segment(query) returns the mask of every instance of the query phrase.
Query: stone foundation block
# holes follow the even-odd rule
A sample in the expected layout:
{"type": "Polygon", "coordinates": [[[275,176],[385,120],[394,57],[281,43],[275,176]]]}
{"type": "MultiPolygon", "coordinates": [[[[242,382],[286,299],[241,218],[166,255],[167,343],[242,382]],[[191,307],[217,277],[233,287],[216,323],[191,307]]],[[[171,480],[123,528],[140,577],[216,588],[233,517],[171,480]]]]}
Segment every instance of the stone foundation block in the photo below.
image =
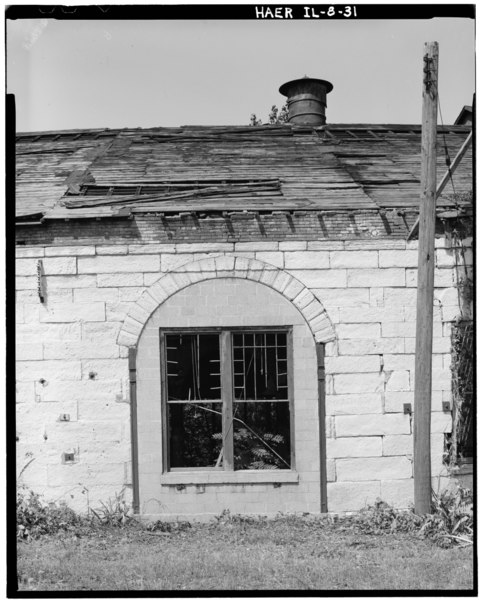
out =
{"type": "Polygon", "coordinates": [[[277,251],[279,248],[279,242],[265,242],[235,242],[235,251],[277,251]]]}
{"type": "Polygon", "coordinates": [[[433,367],[432,372],[432,376],[433,380],[432,387],[433,392],[440,391],[450,391],[452,388],[452,371],[448,368],[441,368],[441,369],[433,367]]]}
{"type": "Polygon", "coordinates": [[[46,324],[34,323],[18,324],[15,331],[16,341],[22,343],[28,343],[35,338],[45,343],[56,341],[58,340],[67,342],[72,341],[80,341],[82,331],[80,323],[52,323],[46,324]]]}
{"type": "Polygon", "coordinates": [[[331,269],[317,270],[297,270],[291,269],[291,274],[302,282],[306,286],[310,288],[341,288],[346,287],[346,270],[335,270],[331,269]]]}
{"type": "Polygon", "coordinates": [[[406,279],[405,270],[400,268],[388,268],[384,269],[353,269],[347,271],[347,287],[404,287],[406,284],[406,279]]]}
{"type": "Polygon", "coordinates": [[[117,244],[119,245],[96,245],[96,255],[123,255],[127,254],[128,250],[128,245],[123,245],[117,244]]]}
{"type": "Polygon", "coordinates": [[[131,272],[135,273],[148,272],[160,272],[160,257],[155,255],[148,255],[144,256],[140,255],[129,255],[125,256],[112,256],[80,257],[78,260],[78,273],[91,273],[95,274],[104,273],[120,273],[131,272]]]}
{"type": "MultiPolygon", "coordinates": [[[[23,324],[25,320],[24,307],[22,304],[17,304],[15,308],[15,323],[19,324],[23,324]]],[[[18,298],[18,294],[17,292],[17,296],[18,298]]]]}
{"type": "Polygon", "coordinates": [[[40,258],[44,256],[45,252],[43,247],[31,246],[33,247],[20,246],[16,246],[15,250],[15,254],[17,258],[40,258]]]}
{"type": "Polygon", "coordinates": [[[115,303],[106,303],[106,320],[111,322],[116,321],[124,321],[126,318],[128,312],[132,306],[132,302],[119,302],[115,303]]]}
{"type": "Polygon", "coordinates": [[[89,303],[63,303],[53,304],[47,307],[42,305],[40,308],[39,319],[41,323],[62,323],[85,321],[105,321],[105,302],[91,302],[89,303]]]}
{"type": "Polygon", "coordinates": [[[86,398],[96,402],[111,401],[115,401],[118,394],[122,394],[122,380],[119,378],[112,380],[102,379],[67,381],[57,380],[49,381],[47,385],[42,385],[37,382],[35,388],[38,403],[43,403],[49,402],[54,403],[60,403],[66,399],[78,402],[83,402],[86,398]]]}
{"type": "Polygon", "coordinates": [[[37,277],[32,275],[33,276],[16,276],[15,281],[15,290],[37,290],[38,284],[37,277]]]}
{"type": "Polygon", "coordinates": [[[365,268],[374,268],[378,266],[378,252],[374,250],[368,251],[360,250],[356,252],[337,251],[330,252],[330,262],[331,268],[346,268],[350,269],[365,268]]]}
{"type": "MultiPolygon", "coordinates": [[[[371,307],[384,307],[384,289],[380,288],[373,288],[369,290],[369,299],[371,307]]],[[[387,311],[385,312],[386,318],[383,320],[388,320],[388,316],[387,311]]]]}
{"type": "Polygon", "coordinates": [[[35,388],[33,382],[22,382],[18,381],[16,384],[16,403],[32,403],[35,398],[35,388]]]}
{"type": "Polygon", "coordinates": [[[337,394],[347,394],[356,392],[361,393],[370,393],[380,391],[383,389],[383,378],[382,374],[376,373],[359,373],[357,374],[341,374],[333,376],[334,388],[334,392],[337,394]]]}
{"type": "Polygon", "coordinates": [[[366,481],[392,479],[406,479],[412,477],[412,463],[407,457],[367,457],[363,458],[337,459],[336,464],[337,481],[366,481]]]}
{"type": "Polygon", "coordinates": [[[37,269],[38,259],[17,259],[15,265],[15,271],[16,275],[20,277],[29,276],[37,276],[37,269]]]}
{"type": "MultiPolygon", "coordinates": [[[[340,322],[346,324],[363,322],[361,323],[376,323],[396,321],[399,319],[399,314],[391,309],[386,309],[375,306],[373,307],[365,308],[360,311],[353,311],[351,307],[340,307],[340,322]]],[[[382,288],[372,288],[378,290],[382,292],[382,288]]]]}
{"type": "Polygon", "coordinates": [[[346,438],[328,439],[326,449],[328,457],[332,459],[336,458],[359,457],[377,457],[382,455],[382,438],[378,436],[376,437],[346,438]]]}
{"type": "MultiPolygon", "coordinates": [[[[443,248],[439,248],[435,250],[435,262],[436,268],[453,268],[456,264],[456,251],[453,249],[443,248]]],[[[458,263],[462,263],[462,259],[458,257],[458,263]]]]}
{"type": "Polygon", "coordinates": [[[365,508],[369,505],[373,505],[380,496],[381,490],[381,483],[378,481],[371,481],[367,482],[352,482],[346,483],[342,482],[328,483],[327,487],[328,505],[329,512],[345,512],[358,511],[365,508]]]}
{"type": "Polygon", "coordinates": [[[418,252],[415,250],[408,250],[404,249],[402,250],[379,250],[379,265],[381,268],[398,267],[418,267],[418,252]]]}
{"type": "Polygon", "coordinates": [[[45,247],[45,256],[94,256],[96,252],[95,246],[63,246],[45,247]]]}
{"type": "Polygon", "coordinates": [[[82,444],[79,448],[78,456],[80,461],[85,464],[98,464],[103,462],[110,463],[117,463],[131,461],[131,449],[128,444],[116,441],[107,442],[95,442],[89,441],[88,443],[82,444]]]}
{"type": "Polygon", "coordinates": [[[82,288],[73,290],[73,296],[74,302],[82,303],[101,302],[116,302],[119,298],[119,293],[118,288],[82,288]]]}
{"type": "Polygon", "coordinates": [[[443,306],[441,310],[442,318],[443,321],[455,321],[460,315],[460,310],[459,306],[443,306]]]}
{"type": "Polygon", "coordinates": [[[330,267],[329,258],[329,252],[300,251],[298,252],[286,252],[284,256],[285,268],[288,269],[327,269],[330,267]]]}
{"type": "Polygon", "coordinates": [[[345,324],[341,323],[336,326],[336,330],[339,340],[348,339],[353,339],[357,340],[362,339],[371,339],[380,337],[381,327],[379,323],[369,323],[345,324]]]}
{"type": "Polygon", "coordinates": [[[313,289],[311,290],[315,295],[323,304],[328,311],[331,307],[356,307],[364,309],[369,307],[369,294],[370,290],[366,288],[352,289],[342,288],[340,289],[313,289]]]}
{"type": "MultiPolygon", "coordinates": [[[[448,269],[439,269],[435,268],[434,282],[434,286],[438,288],[446,287],[449,288],[455,286],[456,280],[454,270],[448,269]]],[[[418,283],[417,279],[418,279],[417,269],[406,269],[406,287],[417,287],[418,283]]]]}
{"type": "Polygon", "coordinates": [[[386,378],[385,383],[385,392],[408,391],[411,389],[410,378],[410,371],[395,371],[390,373],[386,371],[385,374],[386,378]]]}
{"type": "Polygon", "coordinates": [[[112,341],[99,339],[94,344],[90,341],[80,342],[73,341],[67,342],[56,342],[44,344],[44,355],[45,359],[53,359],[94,358],[103,358],[110,359],[119,357],[119,348],[113,337],[112,341]]]}
{"type": "MultiPolygon", "coordinates": [[[[405,322],[407,321],[401,321],[397,322],[386,322],[381,324],[382,337],[385,338],[396,337],[415,338],[416,334],[416,325],[415,321],[405,322]]],[[[441,337],[442,333],[442,324],[439,322],[433,322],[433,336],[437,337],[441,337]]]]}
{"type": "Polygon", "coordinates": [[[374,355],[359,357],[361,356],[352,356],[325,357],[325,369],[327,373],[335,374],[342,373],[380,372],[380,357],[374,355]]]}
{"type": "Polygon", "coordinates": [[[438,301],[442,307],[448,306],[452,307],[456,306],[459,307],[459,292],[457,288],[443,288],[439,289],[435,289],[434,292],[435,302],[438,301]]]}
{"type": "Polygon", "coordinates": [[[81,361],[82,373],[82,379],[92,379],[90,373],[94,374],[93,379],[102,381],[109,380],[121,379],[128,377],[128,361],[126,358],[118,359],[106,359],[84,360],[81,361]]]}
{"type": "Polygon", "coordinates": [[[171,253],[175,253],[175,244],[151,243],[153,244],[133,244],[128,246],[128,250],[129,254],[152,254],[171,253]]]}
{"type": "Polygon", "coordinates": [[[121,442],[121,437],[122,425],[120,421],[91,421],[61,422],[56,420],[51,422],[46,423],[45,428],[46,442],[57,447],[61,451],[59,458],[61,458],[61,452],[68,452],[93,442],[102,442],[106,445],[115,442],[121,442]]]}
{"type": "MultiPolygon", "coordinates": [[[[451,352],[451,341],[449,337],[435,336],[437,337],[433,337],[433,354],[443,354],[451,352]]],[[[406,353],[411,354],[415,352],[415,338],[413,337],[411,338],[405,338],[405,349],[406,353]]]]}
{"type": "Polygon", "coordinates": [[[95,288],[97,284],[97,279],[95,275],[49,275],[45,280],[47,294],[53,290],[67,289],[84,288],[95,288]]]}
{"type": "Polygon", "coordinates": [[[83,485],[88,488],[93,485],[105,484],[122,486],[124,479],[124,467],[123,463],[112,463],[108,465],[99,465],[94,469],[82,463],[74,463],[72,464],[48,465],[48,485],[73,485],[78,484],[83,485]]]}
{"type": "Polygon", "coordinates": [[[289,241],[285,242],[279,242],[279,251],[293,251],[306,250],[307,248],[307,242],[299,241],[289,241]]]}
{"type": "Polygon", "coordinates": [[[405,371],[414,369],[415,357],[414,355],[400,354],[384,354],[383,358],[384,370],[387,371],[405,371]]]}
{"type": "MultiPolygon", "coordinates": [[[[435,392],[450,391],[452,388],[452,373],[448,367],[448,369],[438,368],[433,367],[432,372],[432,389],[433,393],[435,392]]],[[[411,389],[414,389],[415,377],[415,372],[413,369],[410,374],[411,389]]]]}
{"type": "Polygon", "coordinates": [[[382,500],[394,508],[403,509],[410,508],[414,503],[414,479],[393,479],[391,480],[385,480],[381,481],[381,491],[380,496],[382,500]]]}
{"type": "Polygon", "coordinates": [[[318,241],[309,241],[307,244],[307,249],[311,251],[328,250],[342,250],[344,247],[344,241],[320,240],[318,241]]]}
{"type": "Polygon", "coordinates": [[[190,262],[194,260],[194,254],[163,254],[161,257],[161,271],[164,272],[171,271],[190,262]]]}
{"type": "Polygon", "coordinates": [[[44,424],[48,427],[54,423],[57,423],[65,429],[69,429],[71,423],[77,423],[78,414],[77,401],[66,398],[62,398],[62,400],[56,403],[49,402],[45,403],[40,402],[36,402],[32,404],[22,404],[17,407],[16,414],[18,425],[23,428],[26,426],[34,426],[39,422],[44,424]],[[61,415],[67,414],[69,418],[68,422],[61,420],[61,415]]]}
{"type": "Polygon", "coordinates": [[[326,398],[326,415],[347,415],[370,414],[380,414],[382,411],[382,402],[380,393],[366,394],[353,393],[342,395],[328,395],[326,398]]]}
{"type": "Polygon", "coordinates": [[[255,252],[255,258],[260,261],[270,264],[281,269],[285,268],[284,267],[284,257],[283,253],[279,252],[255,252]]]}
{"type": "Polygon", "coordinates": [[[442,433],[451,433],[452,429],[452,417],[451,413],[433,412],[431,416],[431,434],[442,433]]]}
{"type": "Polygon", "coordinates": [[[349,416],[335,416],[335,425],[336,437],[348,437],[365,436],[411,434],[409,415],[399,414],[366,415],[349,416]]]}
{"type": "MultiPolygon", "coordinates": [[[[403,320],[408,321],[415,322],[417,317],[417,310],[415,306],[409,307],[405,306],[404,309],[404,316],[403,320]]],[[[438,301],[434,300],[433,309],[433,321],[441,321],[442,313],[441,308],[438,301]]]]}
{"type": "Polygon", "coordinates": [[[386,413],[402,413],[404,409],[403,406],[406,403],[411,403],[412,406],[414,406],[414,391],[388,391],[385,395],[384,405],[384,409],[386,413]]]}
{"type": "Polygon", "coordinates": [[[16,359],[17,361],[32,360],[43,360],[43,347],[41,343],[18,343],[17,341],[15,351],[16,359]]]}
{"type": "Polygon", "coordinates": [[[117,273],[113,274],[101,274],[97,275],[97,283],[98,287],[116,287],[143,286],[143,275],[140,273],[131,273],[127,274],[123,273],[117,273]]]}
{"type": "Polygon", "coordinates": [[[134,302],[138,301],[141,295],[145,291],[145,287],[125,287],[123,288],[119,288],[119,302],[123,303],[124,302],[134,302]]]}
{"type": "Polygon", "coordinates": [[[413,289],[407,289],[391,288],[389,287],[384,289],[384,303],[386,307],[391,307],[409,306],[416,307],[417,290],[413,289]]]}
{"type": "Polygon", "coordinates": [[[62,380],[77,380],[81,378],[80,361],[70,360],[45,360],[41,361],[23,361],[18,363],[16,370],[16,379],[19,381],[38,381],[43,378],[46,382],[62,380]]]}
{"type": "Polygon", "coordinates": [[[45,275],[69,275],[77,273],[77,261],[76,257],[61,257],[57,258],[46,258],[42,260],[45,275]]]}
{"type": "Polygon", "coordinates": [[[382,454],[385,456],[394,456],[413,455],[413,439],[412,435],[387,435],[382,438],[382,454]]]}
{"type": "Polygon", "coordinates": [[[78,409],[79,419],[82,420],[109,421],[122,421],[129,418],[130,412],[130,408],[128,403],[121,403],[116,401],[114,397],[110,400],[96,400],[79,402],[78,409]]]}

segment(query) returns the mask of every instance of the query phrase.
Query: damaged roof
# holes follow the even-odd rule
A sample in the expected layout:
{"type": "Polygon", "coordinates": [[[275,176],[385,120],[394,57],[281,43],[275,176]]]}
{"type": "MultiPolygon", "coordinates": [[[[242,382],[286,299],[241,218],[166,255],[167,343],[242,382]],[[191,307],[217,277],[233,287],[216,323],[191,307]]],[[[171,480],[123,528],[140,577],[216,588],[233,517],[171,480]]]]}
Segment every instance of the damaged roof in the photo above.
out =
{"type": "MultiPolygon", "coordinates": [[[[159,213],[304,210],[325,211],[403,210],[417,213],[420,193],[421,129],[419,125],[330,125],[318,127],[284,125],[223,127],[185,126],[176,128],[80,130],[18,134],[16,148],[16,211],[18,221],[132,216],[138,213],[159,213]]],[[[452,200],[453,193],[462,194],[473,190],[471,145],[437,203],[439,212],[459,211],[460,205],[452,200]]],[[[471,127],[456,125],[438,127],[438,183],[447,172],[445,147],[452,161],[469,135],[471,127]]]]}

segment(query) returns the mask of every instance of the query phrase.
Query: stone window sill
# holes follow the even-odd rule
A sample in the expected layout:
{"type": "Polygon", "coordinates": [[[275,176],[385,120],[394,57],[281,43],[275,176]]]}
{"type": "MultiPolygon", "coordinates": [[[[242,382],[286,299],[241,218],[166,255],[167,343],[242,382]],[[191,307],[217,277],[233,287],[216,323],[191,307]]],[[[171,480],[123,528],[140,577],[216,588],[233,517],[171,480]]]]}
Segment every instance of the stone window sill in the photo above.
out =
{"type": "Polygon", "coordinates": [[[243,471],[230,471],[212,472],[213,471],[186,471],[170,472],[162,474],[160,481],[161,485],[178,485],[201,484],[250,484],[281,483],[298,483],[299,479],[299,474],[294,471],[273,470],[243,471]]]}

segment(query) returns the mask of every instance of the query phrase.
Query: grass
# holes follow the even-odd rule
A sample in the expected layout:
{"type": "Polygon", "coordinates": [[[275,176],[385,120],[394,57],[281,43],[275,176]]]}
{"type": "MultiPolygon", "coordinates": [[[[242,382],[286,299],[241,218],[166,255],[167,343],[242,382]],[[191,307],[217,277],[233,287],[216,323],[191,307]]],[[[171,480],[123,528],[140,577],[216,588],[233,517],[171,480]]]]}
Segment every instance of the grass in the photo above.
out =
{"type": "Polygon", "coordinates": [[[473,590],[473,547],[454,546],[445,549],[411,534],[400,533],[375,535],[356,532],[340,523],[304,517],[281,517],[271,520],[230,517],[208,524],[194,524],[189,529],[165,526],[152,532],[135,525],[122,528],[104,527],[81,533],[66,532],[18,542],[19,588],[26,591],[123,590],[473,590]]]}

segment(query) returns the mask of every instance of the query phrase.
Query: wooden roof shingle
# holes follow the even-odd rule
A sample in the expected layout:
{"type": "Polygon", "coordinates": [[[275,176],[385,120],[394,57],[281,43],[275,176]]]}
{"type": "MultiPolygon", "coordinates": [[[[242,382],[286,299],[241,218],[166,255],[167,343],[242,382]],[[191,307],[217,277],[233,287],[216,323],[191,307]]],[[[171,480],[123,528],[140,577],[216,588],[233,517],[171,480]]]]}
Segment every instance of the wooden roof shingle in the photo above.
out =
{"type": "MultiPolygon", "coordinates": [[[[288,210],[346,211],[400,209],[416,212],[419,206],[420,184],[421,130],[420,125],[380,125],[333,124],[317,128],[296,126],[226,127],[186,126],[174,128],[82,130],[18,134],[16,149],[16,209],[19,220],[40,216],[47,219],[117,216],[141,212],[162,212],[255,210],[259,211],[288,210]]],[[[446,173],[445,146],[453,159],[470,132],[470,127],[457,125],[438,127],[438,181],[446,173]]],[[[472,156],[470,148],[453,174],[453,185],[447,185],[437,207],[443,210],[456,208],[451,198],[453,191],[464,193],[472,189],[472,156]]]]}

